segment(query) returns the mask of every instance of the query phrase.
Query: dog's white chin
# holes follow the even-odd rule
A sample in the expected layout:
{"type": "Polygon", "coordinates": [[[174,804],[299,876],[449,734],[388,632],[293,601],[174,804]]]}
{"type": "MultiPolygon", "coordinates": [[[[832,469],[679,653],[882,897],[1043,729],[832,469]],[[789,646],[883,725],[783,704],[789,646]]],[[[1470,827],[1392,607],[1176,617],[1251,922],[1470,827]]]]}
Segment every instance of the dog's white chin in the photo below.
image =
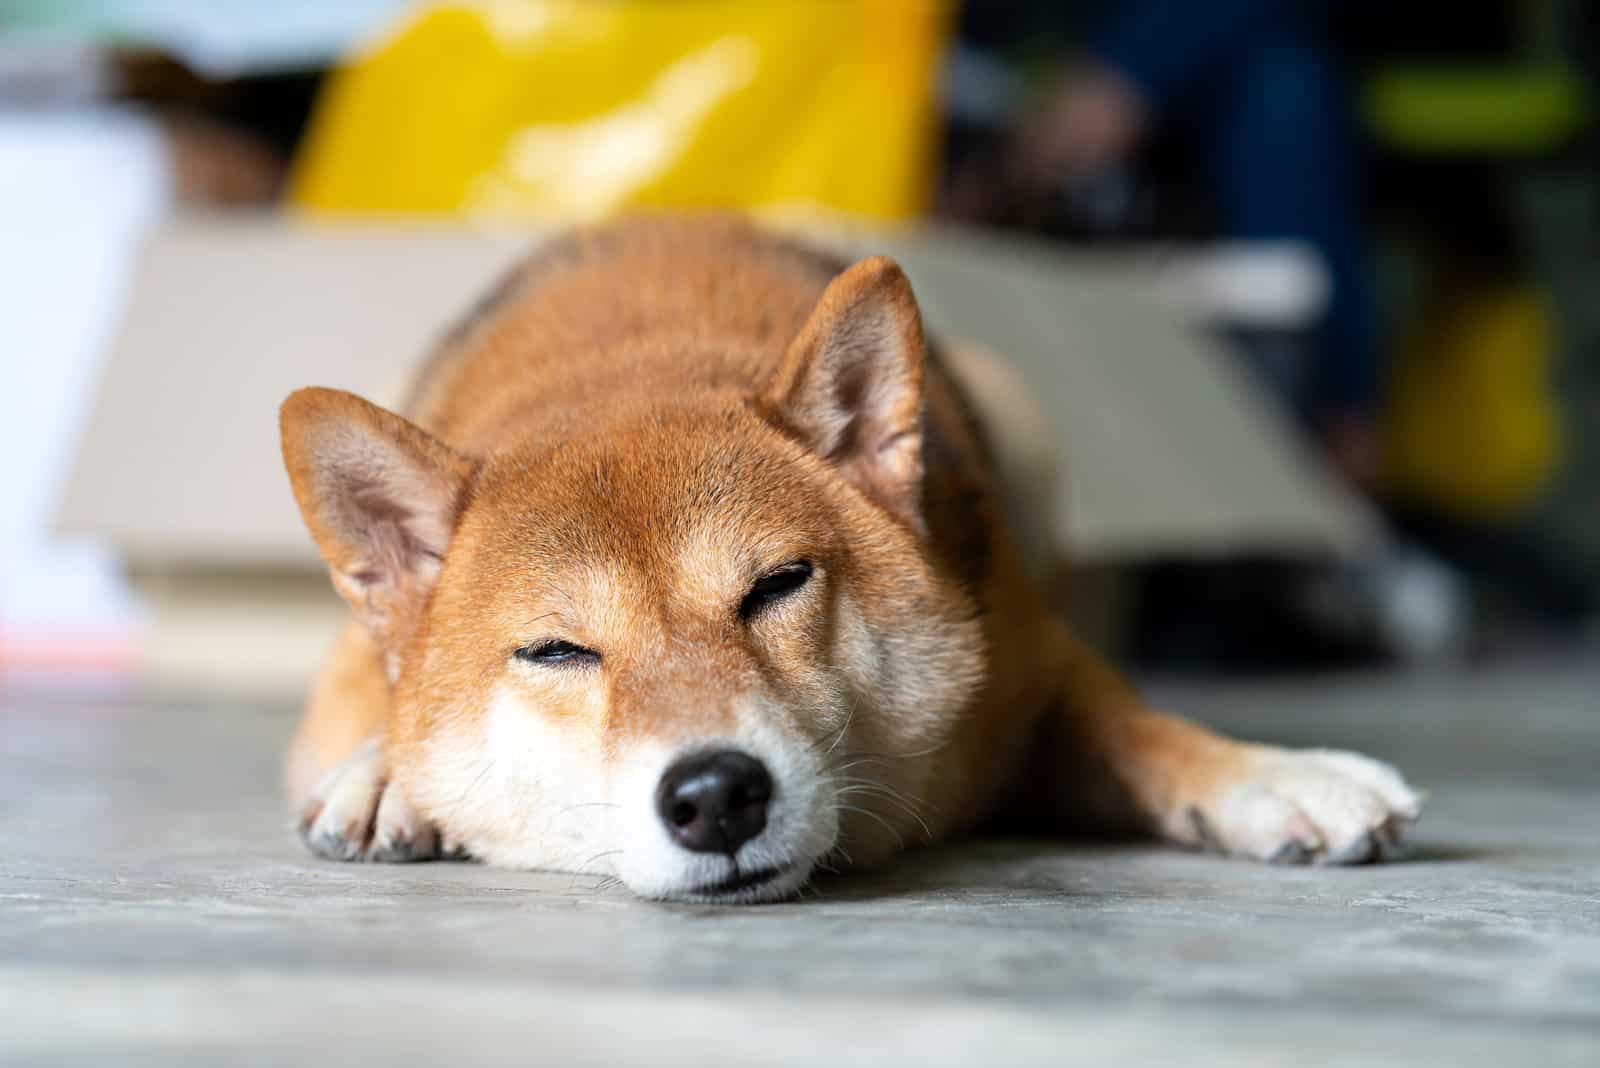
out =
{"type": "Polygon", "coordinates": [[[806,885],[822,858],[830,851],[837,834],[836,821],[823,821],[830,824],[794,838],[762,836],[739,851],[736,859],[721,855],[689,854],[673,846],[655,853],[649,865],[626,863],[634,857],[625,853],[624,862],[613,869],[624,885],[639,897],[651,900],[719,904],[749,904],[777,901],[793,897],[806,885]],[[794,847],[803,843],[814,846],[826,841],[827,848],[814,851],[794,847]]]}
{"type": "Polygon", "coordinates": [[[739,905],[777,902],[794,897],[808,881],[814,868],[814,861],[793,863],[774,872],[771,876],[749,885],[733,885],[735,876],[731,876],[720,884],[702,884],[677,888],[652,887],[647,891],[635,890],[640,896],[660,901],[696,904],[739,905]]]}

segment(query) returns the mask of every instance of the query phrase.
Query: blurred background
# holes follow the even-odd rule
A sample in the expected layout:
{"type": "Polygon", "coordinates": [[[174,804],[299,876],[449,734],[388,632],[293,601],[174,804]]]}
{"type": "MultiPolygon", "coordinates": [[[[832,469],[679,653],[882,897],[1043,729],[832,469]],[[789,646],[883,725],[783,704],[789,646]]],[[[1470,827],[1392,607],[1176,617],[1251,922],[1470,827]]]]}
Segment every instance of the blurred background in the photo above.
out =
{"type": "Polygon", "coordinates": [[[934,326],[978,354],[963,372],[996,427],[1020,509],[1045,518],[1021,534],[1045,563],[1074,556],[1071,607],[1094,637],[1149,672],[1232,673],[1477,663],[1593,644],[1600,566],[1600,174],[1594,115],[1600,12],[1580,0],[1379,4],[1356,0],[761,0],[491,0],[441,4],[370,0],[0,0],[0,682],[286,692],[302,687],[341,614],[300,527],[276,459],[275,408],[288,389],[315,382],[391,400],[428,345],[508,261],[554,227],[643,208],[746,210],[849,251],[889,250],[906,263],[934,326]]]}

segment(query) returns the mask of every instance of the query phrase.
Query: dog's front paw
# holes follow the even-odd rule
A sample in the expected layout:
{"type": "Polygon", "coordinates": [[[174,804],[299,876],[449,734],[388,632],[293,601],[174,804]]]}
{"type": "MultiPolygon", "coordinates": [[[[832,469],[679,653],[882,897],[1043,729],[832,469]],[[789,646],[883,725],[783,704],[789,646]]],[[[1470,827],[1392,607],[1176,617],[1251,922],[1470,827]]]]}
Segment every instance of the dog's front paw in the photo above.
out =
{"type": "Polygon", "coordinates": [[[432,826],[422,820],[398,788],[390,782],[380,743],[376,738],[363,743],[348,759],[331,769],[314,790],[300,814],[298,830],[307,847],[318,856],[338,860],[400,863],[435,859],[440,856],[439,838],[432,826]]]}
{"type": "Polygon", "coordinates": [[[1253,746],[1240,775],[1219,785],[1206,802],[1186,806],[1187,839],[1220,851],[1283,864],[1357,864],[1381,861],[1396,854],[1410,826],[1418,817],[1425,795],[1409,786],[1395,768],[1357,753],[1332,750],[1290,750],[1253,746]]]}

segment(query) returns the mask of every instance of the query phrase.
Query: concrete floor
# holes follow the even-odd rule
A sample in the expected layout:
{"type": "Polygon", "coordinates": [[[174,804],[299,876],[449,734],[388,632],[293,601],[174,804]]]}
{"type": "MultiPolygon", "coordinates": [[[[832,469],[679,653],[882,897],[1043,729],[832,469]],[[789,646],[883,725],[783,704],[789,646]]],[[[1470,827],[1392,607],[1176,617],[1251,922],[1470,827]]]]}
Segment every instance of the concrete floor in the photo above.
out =
{"type": "Polygon", "coordinates": [[[1223,687],[1156,687],[1163,703],[1265,738],[1363,748],[1395,761],[1434,793],[1409,863],[1349,870],[1269,868],[1152,848],[987,841],[914,856],[894,871],[826,883],[820,898],[743,910],[648,905],[572,876],[495,871],[472,865],[350,866],[312,861],[288,836],[276,796],[277,759],[290,724],[287,709],[10,697],[0,718],[0,1060],[111,1063],[409,1061],[623,1064],[1159,1063],[1164,1064],[1600,1064],[1600,669],[1568,664],[1461,676],[1223,687]]]}

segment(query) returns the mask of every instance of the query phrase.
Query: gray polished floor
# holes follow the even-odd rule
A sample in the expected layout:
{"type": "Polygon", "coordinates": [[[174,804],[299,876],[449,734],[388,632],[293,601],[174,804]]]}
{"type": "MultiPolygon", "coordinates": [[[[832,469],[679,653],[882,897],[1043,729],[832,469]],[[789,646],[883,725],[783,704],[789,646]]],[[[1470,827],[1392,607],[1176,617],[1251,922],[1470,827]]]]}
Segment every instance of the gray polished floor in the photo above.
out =
{"type": "Polygon", "coordinates": [[[1362,748],[1395,761],[1434,793],[1409,862],[1347,871],[1269,868],[1152,848],[988,841],[915,856],[893,871],[825,884],[820,897],[748,910],[653,906],[571,876],[495,871],[469,865],[349,866],[312,861],[287,836],[276,798],[277,758],[290,724],[287,709],[9,697],[0,714],[0,1061],[351,1063],[413,1061],[613,1064],[1180,1063],[1211,1065],[1600,1064],[1600,668],[1569,663],[1465,675],[1223,687],[1156,687],[1163,703],[1265,738],[1362,748]]]}

